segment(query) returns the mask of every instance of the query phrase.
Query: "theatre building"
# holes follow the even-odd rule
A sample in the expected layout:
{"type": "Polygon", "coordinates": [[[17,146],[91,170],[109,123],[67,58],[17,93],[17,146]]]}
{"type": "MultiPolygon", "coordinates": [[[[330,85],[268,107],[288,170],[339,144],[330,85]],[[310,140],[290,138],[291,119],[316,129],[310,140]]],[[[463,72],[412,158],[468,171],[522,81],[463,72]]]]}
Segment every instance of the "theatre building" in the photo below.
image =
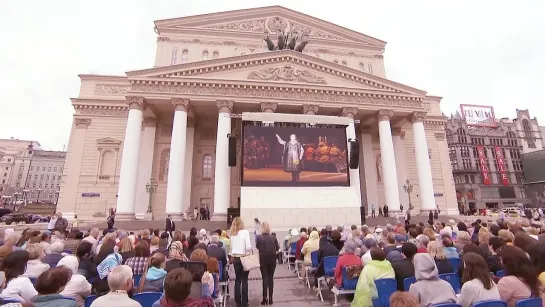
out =
{"type": "Polygon", "coordinates": [[[359,224],[360,208],[387,204],[391,212],[409,208],[409,196],[415,212],[441,209],[443,214],[458,214],[445,130],[446,121],[440,110],[440,97],[426,95],[425,91],[386,79],[384,64],[386,42],[283,7],[274,6],[155,21],[157,51],[154,67],[130,72],[122,76],[80,75],[81,85],[79,96],[70,100],[75,110],[58,208],[70,217],[77,213],[79,219],[101,219],[110,208],[117,208],[117,219],[164,219],[166,213],[178,218],[198,207],[209,207],[213,219],[225,219],[228,207],[240,207],[243,219],[249,226],[254,218],[270,221],[274,228],[328,223],[359,224]],[[404,189],[407,179],[413,187],[412,195],[408,195],[404,189]]]}
{"type": "Polygon", "coordinates": [[[462,106],[462,111],[455,114],[450,117],[445,127],[454,179],[456,186],[457,200],[460,208],[472,210],[488,208],[499,208],[531,204],[525,185],[525,175],[523,169],[523,155],[529,153],[536,152],[543,149],[542,132],[536,118],[531,118],[528,110],[516,110],[516,119],[504,118],[498,119],[493,116],[493,108],[484,106],[462,106]],[[492,116],[486,121],[470,115],[486,109],[492,116]]]}

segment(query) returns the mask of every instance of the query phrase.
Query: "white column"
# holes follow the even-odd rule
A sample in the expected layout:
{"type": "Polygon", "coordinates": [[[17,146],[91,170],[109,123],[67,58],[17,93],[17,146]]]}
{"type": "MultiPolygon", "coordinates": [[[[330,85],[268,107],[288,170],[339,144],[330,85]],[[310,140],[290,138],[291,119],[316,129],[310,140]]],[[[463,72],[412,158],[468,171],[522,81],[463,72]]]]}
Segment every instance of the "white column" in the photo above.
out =
{"type": "Polygon", "coordinates": [[[390,123],[390,119],[393,115],[393,110],[379,110],[378,115],[378,120],[380,144],[382,167],[382,178],[384,186],[385,196],[385,201],[389,212],[400,211],[399,195],[396,164],[393,143],[390,123]]]}
{"type": "Polygon", "coordinates": [[[183,208],[184,212],[190,207],[191,203],[192,181],[193,160],[194,148],[194,139],[195,129],[192,125],[188,125],[186,137],[186,151],[185,162],[184,173],[186,180],[184,181],[183,204],[183,208]]]}
{"type": "MultiPolygon", "coordinates": [[[[358,202],[357,207],[361,207],[361,189],[359,171],[359,165],[357,169],[349,169],[350,186],[357,188],[357,196],[358,202]]],[[[346,131],[347,139],[350,140],[356,140],[356,136],[355,125],[353,121],[347,126],[346,131]]],[[[350,108],[346,107],[342,109],[342,116],[347,117],[353,119],[357,113],[357,108],[350,108]]],[[[350,142],[348,140],[347,142],[348,153],[350,149],[350,142]]],[[[349,155],[350,157],[350,152],[349,155]]]]}
{"type": "Polygon", "coordinates": [[[189,102],[189,99],[173,98],[172,102],[174,109],[174,118],[172,130],[170,151],[166,203],[165,215],[171,215],[174,220],[181,220],[183,213],[183,198],[185,174],[184,175],[186,148],[187,122],[189,102]]]}
{"type": "Polygon", "coordinates": [[[228,159],[229,149],[228,136],[231,132],[231,119],[230,115],[233,105],[233,101],[218,101],[217,103],[219,114],[218,113],[217,135],[215,165],[214,188],[214,204],[212,220],[222,221],[226,219],[227,211],[230,201],[230,190],[231,186],[230,179],[230,168],[228,165],[228,159]]]}
{"type": "Polygon", "coordinates": [[[371,211],[371,205],[374,204],[377,211],[376,212],[378,215],[378,207],[384,205],[378,203],[377,182],[376,162],[373,150],[372,136],[370,127],[362,127],[361,144],[361,148],[363,159],[363,166],[365,182],[366,205],[366,215],[369,216],[371,211]]]}
{"type": "Polygon", "coordinates": [[[417,171],[418,176],[419,194],[421,205],[421,211],[435,210],[436,208],[433,183],[426,136],[423,120],[427,114],[423,112],[414,112],[412,118],[412,127],[413,131],[415,152],[417,171]]]}
{"type": "Polygon", "coordinates": [[[406,184],[407,176],[405,148],[404,137],[404,132],[399,129],[393,129],[393,144],[395,153],[395,157],[397,169],[398,186],[399,196],[399,201],[403,206],[405,211],[409,209],[409,200],[408,195],[405,191],[403,186],[406,184]]]}
{"type": "Polygon", "coordinates": [[[149,184],[152,174],[153,159],[155,147],[156,119],[154,118],[144,118],[143,127],[141,134],[140,154],[139,159],[138,176],[136,192],[135,209],[135,216],[137,220],[141,220],[146,219],[150,220],[153,218],[152,214],[147,212],[149,201],[149,196],[146,190],[146,185],[149,184]]]}
{"type": "Polygon", "coordinates": [[[136,191],[139,159],[141,132],[143,114],[142,110],[144,99],[143,97],[127,97],[127,102],[129,105],[129,111],[123,146],[123,152],[120,173],[116,213],[116,219],[121,220],[130,220],[134,219],[136,191]]]}

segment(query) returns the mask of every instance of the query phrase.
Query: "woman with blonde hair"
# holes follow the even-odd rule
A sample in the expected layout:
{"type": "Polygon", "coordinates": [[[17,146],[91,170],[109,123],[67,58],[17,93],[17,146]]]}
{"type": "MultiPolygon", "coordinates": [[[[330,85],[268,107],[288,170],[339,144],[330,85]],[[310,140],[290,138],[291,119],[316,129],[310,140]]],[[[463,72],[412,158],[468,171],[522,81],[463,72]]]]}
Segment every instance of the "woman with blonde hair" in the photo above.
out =
{"type": "Polygon", "coordinates": [[[146,265],[145,272],[142,277],[138,289],[138,293],[147,292],[163,292],[163,283],[167,273],[165,269],[166,259],[165,255],[162,253],[154,253],[149,259],[146,265]]]}
{"type": "Polygon", "coordinates": [[[22,276],[28,277],[32,277],[36,278],[42,273],[46,271],[50,268],[50,265],[42,262],[41,260],[45,255],[41,247],[37,244],[29,244],[26,249],[29,254],[29,259],[27,263],[25,272],[22,276]]]}
{"type": "Polygon", "coordinates": [[[165,269],[168,273],[169,272],[177,268],[180,268],[180,263],[190,261],[187,257],[184,252],[184,246],[182,242],[178,241],[174,241],[169,247],[168,252],[168,259],[166,263],[165,269]]]}
{"type": "Polygon", "coordinates": [[[429,237],[429,241],[435,241],[436,239],[436,234],[433,229],[429,228],[425,228],[423,231],[423,235],[425,235],[429,237]]]}
{"type": "MultiPolygon", "coordinates": [[[[160,241],[159,237],[154,236],[150,241],[149,246],[150,244],[150,253],[154,253],[159,247],[159,243],[160,241]]],[[[141,240],[144,241],[146,240],[141,240]]]]}
{"type": "Polygon", "coordinates": [[[246,256],[252,249],[250,234],[245,228],[242,219],[239,217],[235,217],[230,228],[231,242],[230,259],[233,264],[235,272],[235,301],[237,306],[248,306],[248,281],[249,271],[245,271],[240,258],[246,256]]]}
{"type": "Polygon", "coordinates": [[[259,251],[260,269],[262,277],[262,295],[263,299],[261,305],[273,304],[274,273],[276,266],[276,253],[280,248],[276,237],[271,234],[270,226],[268,222],[262,222],[260,232],[262,234],[256,237],[256,247],[259,251]]]}
{"type": "Polygon", "coordinates": [[[437,241],[429,241],[427,248],[428,254],[433,258],[436,264],[439,274],[454,273],[454,269],[446,257],[445,251],[442,243],[437,241]]]}
{"type": "Polygon", "coordinates": [[[123,261],[124,265],[127,259],[128,259],[136,256],[133,245],[131,241],[128,237],[124,237],[126,238],[121,239],[118,246],[119,247],[118,252],[122,257],[123,261]]]}
{"type": "Polygon", "coordinates": [[[498,232],[498,236],[502,238],[506,243],[507,246],[513,246],[513,242],[515,238],[514,234],[508,230],[502,229],[498,232]]]}

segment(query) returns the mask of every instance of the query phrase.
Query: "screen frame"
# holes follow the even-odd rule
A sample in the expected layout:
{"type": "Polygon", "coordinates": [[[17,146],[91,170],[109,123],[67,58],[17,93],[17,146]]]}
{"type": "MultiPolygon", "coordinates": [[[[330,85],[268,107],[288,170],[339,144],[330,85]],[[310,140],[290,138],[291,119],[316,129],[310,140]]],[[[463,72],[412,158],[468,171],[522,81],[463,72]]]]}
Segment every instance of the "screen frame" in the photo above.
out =
{"type": "Polygon", "coordinates": [[[243,120],[241,127],[241,148],[240,177],[241,187],[263,187],[274,188],[297,187],[322,187],[345,188],[351,187],[350,168],[350,162],[349,157],[350,145],[347,134],[346,129],[349,125],[335,124],[315,124],[303,123],[281,122],[263,122],[259,121],[243,120]],[[252,181],[252,184],[245,184],[244,177],[245,170],[244,167],[244,160],[245,156],[244,143],[246,128],[245,130],[246,125],[250,125],[266,127],[284,127],[305,128],[309,129],[318,128],[324,128],[345,129],[344,134],[346,145],[345,160],[346,158],[346,181],[338,184],[330,182],[298,182],[294,184],[293,182],[285,182],[285,184],[279,184],[284,182],[280,181],[276,181],[277,184],[271,184],[271,181],[252,181]]]}

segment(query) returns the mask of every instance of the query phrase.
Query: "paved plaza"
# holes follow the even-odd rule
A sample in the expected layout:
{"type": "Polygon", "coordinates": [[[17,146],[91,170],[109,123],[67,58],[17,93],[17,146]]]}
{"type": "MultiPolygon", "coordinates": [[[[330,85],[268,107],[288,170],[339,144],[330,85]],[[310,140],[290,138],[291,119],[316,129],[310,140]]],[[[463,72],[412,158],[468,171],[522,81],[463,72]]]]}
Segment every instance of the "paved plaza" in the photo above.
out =
{"type": "MultiPolygon", "coordinates": [[[[325,302],[321,302],[315,291],[307,287],[302,280],[298,279],[294,272],[288,270],[287,265],[283,264],[281,265],[277,264],[274,281],[274,292],[273,296],[274,306],[284,307],[327,306],[333,306],[334,300],[333,294],[327,289],[322,291],[325,302]]],[[[257,269],[250,272],[249,281],[249,306],[260,306],[262,298],[262,283],[260,270],[257,269]]],[[[231,266],[230,273],[231,279],[229,283],[231,297],[227,301],[227,306],[236,306],[233,295],[234,283],[234,272],[231,266]]],[[[341,306],[349,306],[350,302],[340,295],[339,300],[341,306]]]]}

